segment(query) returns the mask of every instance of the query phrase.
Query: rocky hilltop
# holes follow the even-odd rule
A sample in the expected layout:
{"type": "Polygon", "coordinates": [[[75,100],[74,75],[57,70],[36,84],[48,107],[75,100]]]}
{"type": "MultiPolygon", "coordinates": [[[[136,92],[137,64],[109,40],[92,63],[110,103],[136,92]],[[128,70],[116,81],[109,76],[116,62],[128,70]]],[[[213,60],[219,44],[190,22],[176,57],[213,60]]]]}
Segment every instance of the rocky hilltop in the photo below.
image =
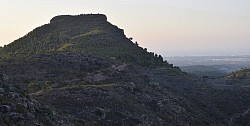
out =
{"type": "Polygon", "coordinates": [[[75,16],[69,15],[62,15],[54,17],[50,20],[50,24],[66,23],[79,22],[85,23],[89,22],[88,23],[92,22],[99,23],[103,23],[107,22],[107,18],[106,15],[102,14],[88,14],[84,15],[82,14],[80,15],[75,16]]]}
{"type": "Polygon", "coordinates": [[[128,38],[124,35],[124,31],[108,22],[106,16],[101,14],[87,14],[89,15],[65,16],[57,16],[52,19],[49,24],[44,25],[35,29],[23,37],[11,43],[2,49],[0,54],[4,57],[16,57],[25,56],[36,53],[65,52],[71,52],[84,53],[85,55],[89,55],[102,57],[119,60],[119,61],[128,63],[134,63],[142,65],[148,65],[163,64],[163,58],[153,53],[149,53],[146,48],[144,49],[138,46],[138,44],[133,42],[128,38]]]}
{"type": "MultiPolygon", "coordinates": [[[[128,43],[122,41],[126,40],[123,30],[109,23],[105,15],[97,14],[89,14],[87,15],[79,15],[75,16],[65,15],[57,16],[51,19],[50,23],[37,28],[23,37],[6,46],[4,49],[5,52],[12,53],[19,53],[36,52],[56,50],[60,51],[73,49],[79,51],[78,48],[82,48],[80,46],[93,46],[99,43],[106,45],[113,43],[128,44],[128,43]],[[110,43],[106,40],[112,41],[110,43]],[[103,41],[97,41],[101,39],[103,41]]],[[[84,49],[80,50],[81,51],[86,51],[84,49]]],[[[97,48],[96,46],[91,48],[97,48]]]]}

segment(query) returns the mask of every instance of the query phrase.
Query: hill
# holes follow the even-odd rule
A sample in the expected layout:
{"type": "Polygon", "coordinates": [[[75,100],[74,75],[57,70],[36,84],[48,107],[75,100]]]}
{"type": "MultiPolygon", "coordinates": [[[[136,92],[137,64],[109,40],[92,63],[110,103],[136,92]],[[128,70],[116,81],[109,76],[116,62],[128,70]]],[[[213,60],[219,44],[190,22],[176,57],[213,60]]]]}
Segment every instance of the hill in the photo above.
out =
{"type": "Polygon", "coordinates": [[[229,79],[250,79],[250,69],[241,69],[241,70],[233,72],[226,77],[229,79]]]}
{"type": "Polygon", "coordinates": [[[83,53],[87,55],[99,56],[114,59],[122,61],[120,62],[134,63],[142,65],[153,65],[162,63],[167,65],[167,63],[163,63],[163,59],[162,56],[152,53],[148,53],[146,49],[139,47],[137,43],[133,43],[130,39],[125,36],[123,30],[109,23],[106,16],[101,14],[89,14],[85,15],[79,15],[73,16],[67,15],[57,16],[51,19],[49,24],[44,25],[35,29],[23,37],[14,41],[3,48],[1,52],[2,56],[8,57],[28,55],[36,53],[55,52],[79,52],[83,53]]]}
{"type": "Polygon", "coordinates": [[[233,72],[230,74],[226,76],[227,84],[230,85],[235,85],[243,87],[250,87],[250,69],[241,69],[241,70],[233,72]]]}
{"type": "MultiPolygon", "coordinates": [[[[181,126],[198,125],[223,126],[229,124],[241,124],[232,115],[248,110],[250,98],[249,90],[235,89],[236,90],[215,88],[203,79],[186,73],[163,60],[161,56],[147,51],[147,49],[140,47],[125,36],[122,30],[108,22],[106,16],[101,14],[90,14],[73,16],[67,15],[57,16],[51,19],[50,23],[37,28],[26,35],[1,49],[0,72],[8,75],[10,83],[28,92],[30,96],[35,98],[42,105],[46,105],[51,110],[63,114],[57,118],[69,117],[69,122],[72,121],[70,117],[86,124],[109,125],[158,125],[181,126]]],[[[52,122],[52,125],[57,125],[52,122]]]]}

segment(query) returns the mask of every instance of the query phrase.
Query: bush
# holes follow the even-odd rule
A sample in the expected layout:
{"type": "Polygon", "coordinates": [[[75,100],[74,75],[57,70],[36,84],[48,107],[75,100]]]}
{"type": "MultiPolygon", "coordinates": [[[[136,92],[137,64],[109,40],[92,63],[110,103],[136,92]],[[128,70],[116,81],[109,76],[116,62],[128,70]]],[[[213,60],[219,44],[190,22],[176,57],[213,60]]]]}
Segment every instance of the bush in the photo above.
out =
{"type": "Polygon", "coordinates": [[[40,85],[37,83],[29,83],[28,85],[28,89],[32,92],[38,91],[40,89],[40,85]]]}

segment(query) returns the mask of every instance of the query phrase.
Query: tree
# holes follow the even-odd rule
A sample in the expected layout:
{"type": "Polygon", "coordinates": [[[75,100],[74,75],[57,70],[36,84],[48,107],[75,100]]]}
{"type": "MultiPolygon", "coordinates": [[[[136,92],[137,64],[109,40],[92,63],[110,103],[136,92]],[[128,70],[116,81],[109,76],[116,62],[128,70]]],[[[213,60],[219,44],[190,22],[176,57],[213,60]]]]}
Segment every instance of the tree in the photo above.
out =
{"type": "Polygon", "coordinates": [[[173,64],[169,64],[170,67],[173,68],[173,64]]]}
{"type": "Polygon", "coordinates": [[[136,40],[135,44],[138,46],[140,45],[138,44],[136,40]]]}
{"type": "Polygon", "coordinates": [[[158,57],[161,62],[163,62],[163,58],[160,54],[158,57]]]}

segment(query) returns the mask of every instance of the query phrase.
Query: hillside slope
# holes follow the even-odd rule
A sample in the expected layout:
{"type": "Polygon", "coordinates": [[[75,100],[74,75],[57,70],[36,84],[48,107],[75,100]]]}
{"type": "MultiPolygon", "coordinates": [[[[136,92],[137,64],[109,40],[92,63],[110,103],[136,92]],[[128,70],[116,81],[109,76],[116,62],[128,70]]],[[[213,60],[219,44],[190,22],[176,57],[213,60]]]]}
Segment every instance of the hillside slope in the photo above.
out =
{"type": "Polygon", "coordinates": [[[244,87],[246,88],[250,87],[250,69],[241,69],[241,70],[233,72],[225,77],[226,81],[227,86],[228,85],[240,87],[244,87]]]}
{"type": "Polygon", "coordinates": [[[2,126],[17,125],[23,126],[26,125],[37,125],[41,126],[56,125],[66,125],[70,126],[77,125],[94,125],[92,122],[92,124],[88,122],[81,119],[76,118],[72,116],[67,115],[67,114],[56,111],[40,103],[21,89],[14,86],[8,82],[8,76],[4,74],[0,73],[0,77],[0,124],[2,126]]]}

